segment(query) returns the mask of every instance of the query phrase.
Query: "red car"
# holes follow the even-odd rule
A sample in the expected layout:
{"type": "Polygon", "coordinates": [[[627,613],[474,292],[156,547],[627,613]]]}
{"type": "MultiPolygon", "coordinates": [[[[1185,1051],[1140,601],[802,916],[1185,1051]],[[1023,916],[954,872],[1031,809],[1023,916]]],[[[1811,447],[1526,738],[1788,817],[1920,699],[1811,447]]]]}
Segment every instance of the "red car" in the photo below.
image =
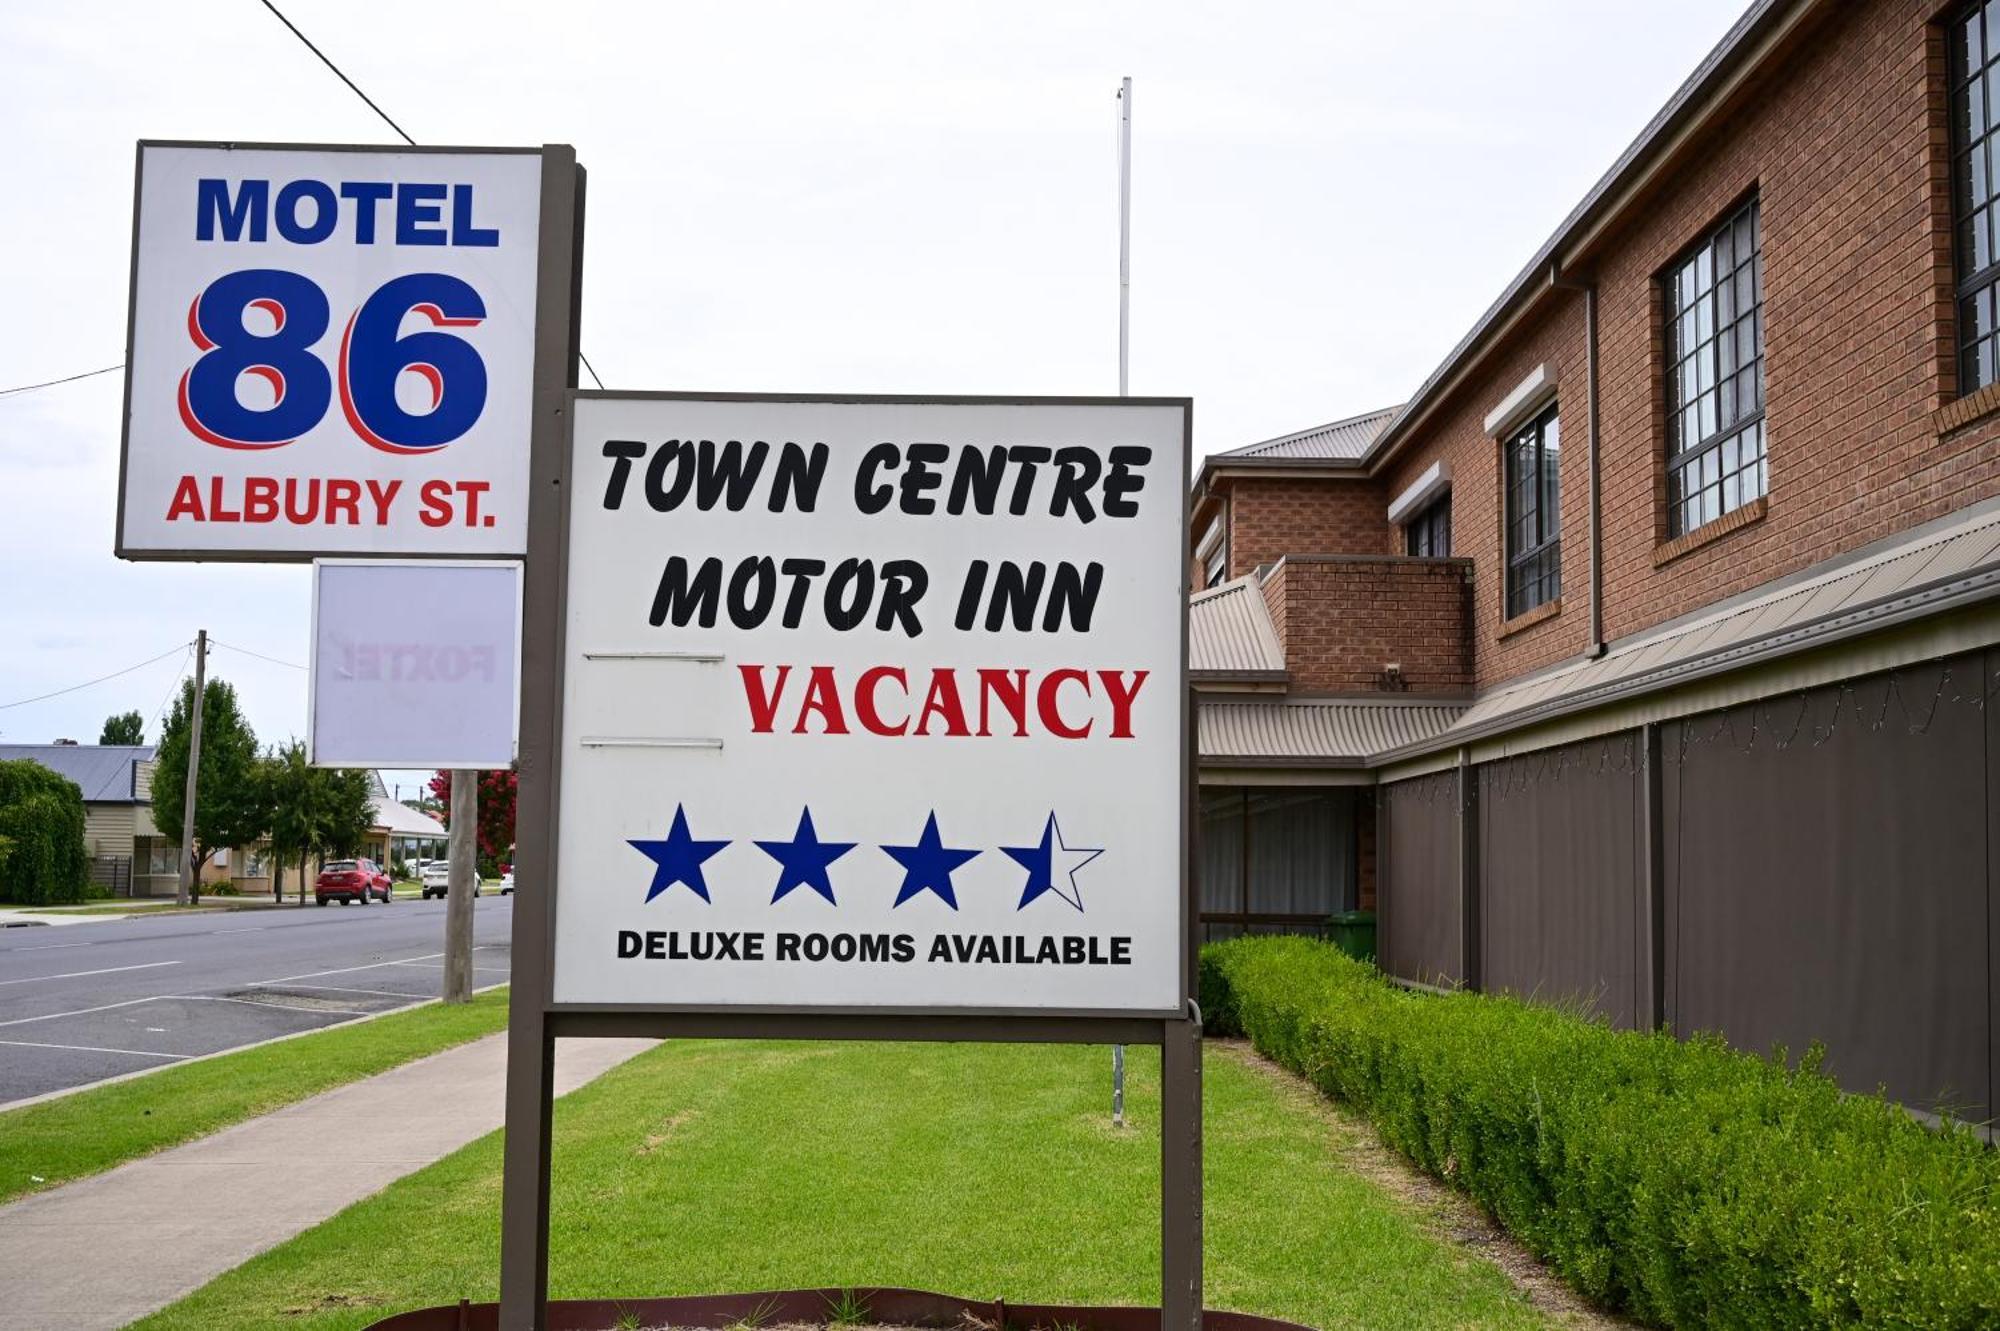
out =
{"type": "Polygon", "coordinates": [[[331,861],[324,864],[315,884],[315,903],[323,907],[331,900],[340,900],[343,905],[351,901],[365,905],[372,897],[387,903],[392,900],[392,880],[373,861],[363,858],[331,861]]]}

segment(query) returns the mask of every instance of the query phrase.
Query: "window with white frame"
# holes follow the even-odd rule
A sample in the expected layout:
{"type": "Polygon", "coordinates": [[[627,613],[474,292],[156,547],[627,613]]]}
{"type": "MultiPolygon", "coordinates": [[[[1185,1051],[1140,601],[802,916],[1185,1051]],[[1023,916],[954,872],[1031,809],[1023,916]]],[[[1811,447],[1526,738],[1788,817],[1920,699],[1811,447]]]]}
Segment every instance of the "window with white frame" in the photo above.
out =
{"type": "Polygon", "coordinates": [[[1516,431],[1505,445],[1506,615],[1510,619],[1556,599],[1561,593],[1560,533],[1560,429],[1558,408],[1552,404],[1516,431]]]}

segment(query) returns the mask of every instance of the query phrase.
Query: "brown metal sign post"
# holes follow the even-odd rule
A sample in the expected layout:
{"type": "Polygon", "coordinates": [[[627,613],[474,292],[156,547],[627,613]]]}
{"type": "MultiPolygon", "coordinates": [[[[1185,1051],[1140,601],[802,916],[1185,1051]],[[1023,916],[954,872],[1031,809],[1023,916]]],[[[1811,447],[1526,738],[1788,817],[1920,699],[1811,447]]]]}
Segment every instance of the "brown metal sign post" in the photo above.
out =
{"type": "MultiPolygon", "coordinates": [[[[1162,1326],[1173,1331],[1199,1331],[1201,1320],[1201,1025],[1195,1004],[1194,905],[1187,839],[1193,715],[1186,682],[1185,559],[1181,559],[1179,678],[1158,682],[1174,689],[1182,747],[1176,825],[1171,831],[1179,872],[1176,1000],[1141,1009],[1095,1008],[717,1005],[697,1002],[558,1001],[556,964],[564,736],[565,672],[573,646],[566,639],[573,613],[568,591],[574,534],[571,529],[573,434],[579,407],[617,401],[752,402],[838,406],[1120,407],[1180,412],[1179,466],[1161,469],[1180,489],[1172,504],[1184,531],[1189,408],[1185,399],[944,399],[580,393],[574,391],[582,194],[581,171],[554,167],[544,176],[543,237],[527,560],[525,566],[517,867],[520,874],[513,931],[503,1205],[500,1325],[507,1331],[541,1331],[546,1326],[553,1042],[566,1037],[771,1038],[1159,1044],[1162,1050],[1162,1326]]],[[[693,741],[653,738],[624,743],[686,746],[693,741]]],[[[613,656],[678,655],[626,652],[613,656]]]]}

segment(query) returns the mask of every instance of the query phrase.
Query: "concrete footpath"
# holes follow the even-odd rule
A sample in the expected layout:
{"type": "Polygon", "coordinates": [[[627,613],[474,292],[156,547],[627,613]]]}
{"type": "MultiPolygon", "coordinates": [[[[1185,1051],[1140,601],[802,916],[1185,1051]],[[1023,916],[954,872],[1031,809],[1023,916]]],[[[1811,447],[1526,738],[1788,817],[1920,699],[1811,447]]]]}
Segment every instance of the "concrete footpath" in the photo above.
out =
{"type": "MultiPolygon", "coordinates": [[[[19,1331],[113,1329],[145,1315],[502,1124],[506,1055],[503,1032],[334,1090],[196,1141],[0,1208],[0,1330],[19,1331]]],[[[554,1090],[564,1094],[651,1046],[652,1041],[607,1039],[559,1042],[554,1090]]]]}

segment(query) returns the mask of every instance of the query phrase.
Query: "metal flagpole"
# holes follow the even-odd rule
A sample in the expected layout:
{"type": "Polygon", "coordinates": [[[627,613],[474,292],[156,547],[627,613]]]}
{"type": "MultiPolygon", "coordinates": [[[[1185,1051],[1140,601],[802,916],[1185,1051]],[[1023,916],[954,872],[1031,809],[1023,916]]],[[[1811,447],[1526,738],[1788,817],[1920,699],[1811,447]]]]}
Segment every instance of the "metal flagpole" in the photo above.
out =
{"type": "MultiPolygon", "coordinates": [[[[1119,94],[1119,281],[1118,396],[1129,396],[1129,305],[1130,285],[1131,125],[1132,81],[1129,76],[1122,79],[1119,94]]],[[[1112,1108],[1114,1127],[1123,1127],[1124,1120],[1125,1047],[1121,1044],[1113,1047],[1112,1108]]]]}
{"type": "Polygon", "coordinates": [[[1120,245],[1119,250],[1119,329],[1118,392],[1120,397],[1129,395],[1129,310],[1130,276],[1131,140],[1132,79],[1126,76],[1122,81],[1118,99],[1120,105],[1119,132],[1120,245]]]}

